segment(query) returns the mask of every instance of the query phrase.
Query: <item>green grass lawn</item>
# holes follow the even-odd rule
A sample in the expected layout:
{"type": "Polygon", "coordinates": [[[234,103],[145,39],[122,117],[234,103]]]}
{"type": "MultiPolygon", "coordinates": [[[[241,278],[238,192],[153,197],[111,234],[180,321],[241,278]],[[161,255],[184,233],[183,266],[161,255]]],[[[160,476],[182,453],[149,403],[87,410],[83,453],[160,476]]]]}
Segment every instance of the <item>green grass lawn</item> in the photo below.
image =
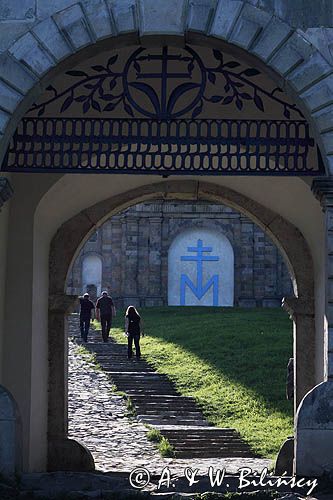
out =
{"type": "MultiPolygon", "coordinates": [[[[192,307],[141,308],[140,312],[144,320],[144,328],[145,336],[141,341],[143,355],[155,367],[158,372],[166,374],[174,381],[179,392],[184,395],[193,396],[203,408],[204,414],[211,423],[219,426],[236,428],[249,443],[255,452],[265,457],[274,457],[285,439],[292,433],[293,419],[293,404],[285,400],[285,383],[287,362],[292,353],[292,323],[281,309],[255,309],[192,307]]],[[[121,343],[126,343],[127,339],[123,334],[123,316],[118,312],[111,334],[121,343]]]]}

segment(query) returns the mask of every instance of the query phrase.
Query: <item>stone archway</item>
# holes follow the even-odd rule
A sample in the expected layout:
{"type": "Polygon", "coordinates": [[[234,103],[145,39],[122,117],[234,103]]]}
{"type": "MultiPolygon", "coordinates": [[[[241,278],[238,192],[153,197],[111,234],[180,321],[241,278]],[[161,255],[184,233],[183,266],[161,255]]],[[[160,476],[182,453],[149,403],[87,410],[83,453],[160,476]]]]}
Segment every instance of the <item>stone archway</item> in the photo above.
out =
{"type": "MultiPolygon", "coordinates": [[[[22,29],[23,35],[16,39],[15,31],[0,56],[1,83],[0,136],[0,161],[5,153],[9,141],[20,119],[36,98],[58,72],[71,66],[97,50],[143,41],[149,43],[160,42],[167,39],[181,45],[185,40],[210,45],[227,45],[229,49],[240,51],[247,57],[255,58],[256,63],[272,74],[300,106],[313,129],[314,135],[322,153],[327,175],[331,175],[333,171],[332,84],[332,62],[322,50],[317,48],[318,40],[313,43],[305,33],[295,29],[286,21],[245,1],[220,0],[215,2],[202,1],[171,0],[163,3],[150,0],[116,0],[112,5],[111,14],[104,2],[95,3],[85,2],[85,9],[78,3],[68,1],[66,9],[58,10],[57,3],[53,4],[29,31],[29,23],[22,29]]],[[[297,300],[286,303],[298,323],[312,321],[313,302],[311,297],[298,295],[297,300]]],[[[327,217],[327,233],[329,243],[332,238],[331,220],[332,210],[332,186],[321,186],[327,217]]],[[[326,378],[332,381],[333,375],[331,328],[325,328],[327,344],[326,378]]],[[[326,312],[329,327],[332,321],[331,309],[332,295],[331,276],[327,274],[326,312]]],[[[63,292],[57,292],[52,305],[53,310],[61,315],[68,303],[63,297],[63,292]]],[[[331,267],[332,256],[327,248],[326,263],[331,267]]],[[[271,225],[285,224],[277,218],[271,225]]],[[[320,445],[316,450],[317,455],[321,455],[320,445]]]]}
{"type": "MultiPolygon", "coordinates": [[[[67,273],[80,247],[93,231],[109,217],[133,204],[154,198],[171,199],[206,200],[224,203],[240,211],[252,219],[271,237],[285,257],[293,278],[296,297],[286,300],[286,306],[294,319],[294,334],[296,365],[295,381],[296,387],[296,405],[315,384],[315,354],[314,343],[315,335],[313,293],[313,268],[311,255],[304,238],[296,228],[280,216],[256,202],[230,189],[203,182],[187,181],[165,182],[145,186],[100,202],[76,215],[62,225],[52,240],[50,251],[49,270],[49,420],[48,424],[49,438],[49,468],[53,470],[59,469],[70,445],[66,440],[67,430],[67,414],[65,376],[66,370],[65,347],[66,316],[76,297],[65,296],[65,290],[67,273]],[[302,347],[305,342],[308,348],[306,353],[302,347]]],[[[81,455],[75,455],[80,460],[81,455]]]]}
{"type": "Polygon", "coordinates": [[[0,70],[3,81],[0,88],[4,96],[0,113],[0,163],[6,151],[8,143],[21,118],[40,93],[58,72],[67,68],[96,51],[128,44],[150,43],[165,41],[167,37],[175,43],[195,43],[206,45],[223,44],[255,59],[257,63],[271,73],[279,83],[297,101],[313,129],[316,140],[320,147],[328,175],[332,172],[333,159],[331,145],[333,141],[331,103],[331,81],[332,65],[316,46],[306,34],[294,28],[284,20],[262,8],[258,8],[244,0],[235,1],[225,0],[203,2],[180,0],[171,0],[167,2],[120,0],[113,2],[110,11],[104,2],[85,4],[85,9],[73,0],[63,10],[57,10],[57,5],[46,8],[40,20],[30,29],[22,29],[23,33],[17,40],[13,32],[13,38],[5,41],[7,49],[0,56],[0,70]]]}

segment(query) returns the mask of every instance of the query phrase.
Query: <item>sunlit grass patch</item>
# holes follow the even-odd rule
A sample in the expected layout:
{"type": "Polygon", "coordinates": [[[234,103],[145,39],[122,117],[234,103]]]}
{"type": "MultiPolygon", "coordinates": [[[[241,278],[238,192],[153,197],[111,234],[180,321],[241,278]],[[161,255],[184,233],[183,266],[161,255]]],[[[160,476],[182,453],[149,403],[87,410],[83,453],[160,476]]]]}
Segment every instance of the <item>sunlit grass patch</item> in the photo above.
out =
{"type": "MultiPolygon", "coordinates": [[[[193,396],[202,408],[205,416],[214,425],[236,428],[249,443],[254,451],[262,456],[273,457],[283,442],[292,432],[293,422],[292,417],[293,405],[285,399],[286,364],[292,353],[292,323],[284,312],[278,309],[253,309],[194,307],[145,308],[139,311],[144,319],[145,336],[141,341],[143,355],[155,367],[158,372],[167,374],[174,382],[179,392],[184,395],[193,396]]],[[[118,314],[111,333],[120,343],[126,343],[126,339],[123,335],[123,318],[118,314]]]]}

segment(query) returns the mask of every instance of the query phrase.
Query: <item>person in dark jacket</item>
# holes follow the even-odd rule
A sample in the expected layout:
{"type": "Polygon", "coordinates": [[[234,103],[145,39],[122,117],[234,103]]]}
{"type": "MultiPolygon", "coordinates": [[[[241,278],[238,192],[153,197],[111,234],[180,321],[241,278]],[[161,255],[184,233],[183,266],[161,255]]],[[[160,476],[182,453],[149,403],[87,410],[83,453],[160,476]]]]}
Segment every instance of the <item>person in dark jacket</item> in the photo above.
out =
{"type": "Polygon", "coordinates": [[[91,314],[95,307],[94,303],[90,300],[88,292],[81,297],[79,297],[80,307],[80,325],[81,337],[84,342],[87,342],[90,325],[91,318],[91,314]]]}
{"type": "Polygon", "coordinates": [[[114,303],[111,297],[109,296],[107,291],[103,291],[101,297],[97,300],[96,307],[96,318],[100,321],[102,330],[102,334],[103,342],[108,342],[110,329],[111,329],[112,319],[116,314],[114,303]]]}
{"type": "Polygon", "coordinates": [[[141,356],[140,343],[140,335],[144,336],[142,331],[141,318],[138,312],[134,306],[129,306],[126,311],[125,318],[125,332],[128,338],[128,359],[131,359],[133,354],[133,340],[135,346],[136,358],[139,360],[141,356]]]}

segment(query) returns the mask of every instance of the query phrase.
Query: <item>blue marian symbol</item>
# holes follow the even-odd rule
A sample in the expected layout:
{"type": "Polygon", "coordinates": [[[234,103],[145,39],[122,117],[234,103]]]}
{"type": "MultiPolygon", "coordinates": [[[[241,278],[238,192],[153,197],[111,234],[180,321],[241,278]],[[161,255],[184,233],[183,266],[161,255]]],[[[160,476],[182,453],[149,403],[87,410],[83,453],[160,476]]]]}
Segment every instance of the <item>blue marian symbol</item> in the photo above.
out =
{"type": "Polygon", "coordinates": [[[219,261],[219,256],[208,256],[203,254],[207,252],[212,252],[212,247],[204,247],[201,238],[197,242],[197,247],[188,247],[188,252],[196,252],[197,255],[193,256],[181,256],[181,261],[195,261],[197,264],[197,282],[196,287],[186,274],[181,274],[180,299],[180,305],[185,306],[185,293],[186,285],[189,287],[198,300],[201,300],[211,287],[213,285],[213,306],[218,306],[218,275],[213,275],[204,286],[203,281],[203,261],[219,261]]]}

